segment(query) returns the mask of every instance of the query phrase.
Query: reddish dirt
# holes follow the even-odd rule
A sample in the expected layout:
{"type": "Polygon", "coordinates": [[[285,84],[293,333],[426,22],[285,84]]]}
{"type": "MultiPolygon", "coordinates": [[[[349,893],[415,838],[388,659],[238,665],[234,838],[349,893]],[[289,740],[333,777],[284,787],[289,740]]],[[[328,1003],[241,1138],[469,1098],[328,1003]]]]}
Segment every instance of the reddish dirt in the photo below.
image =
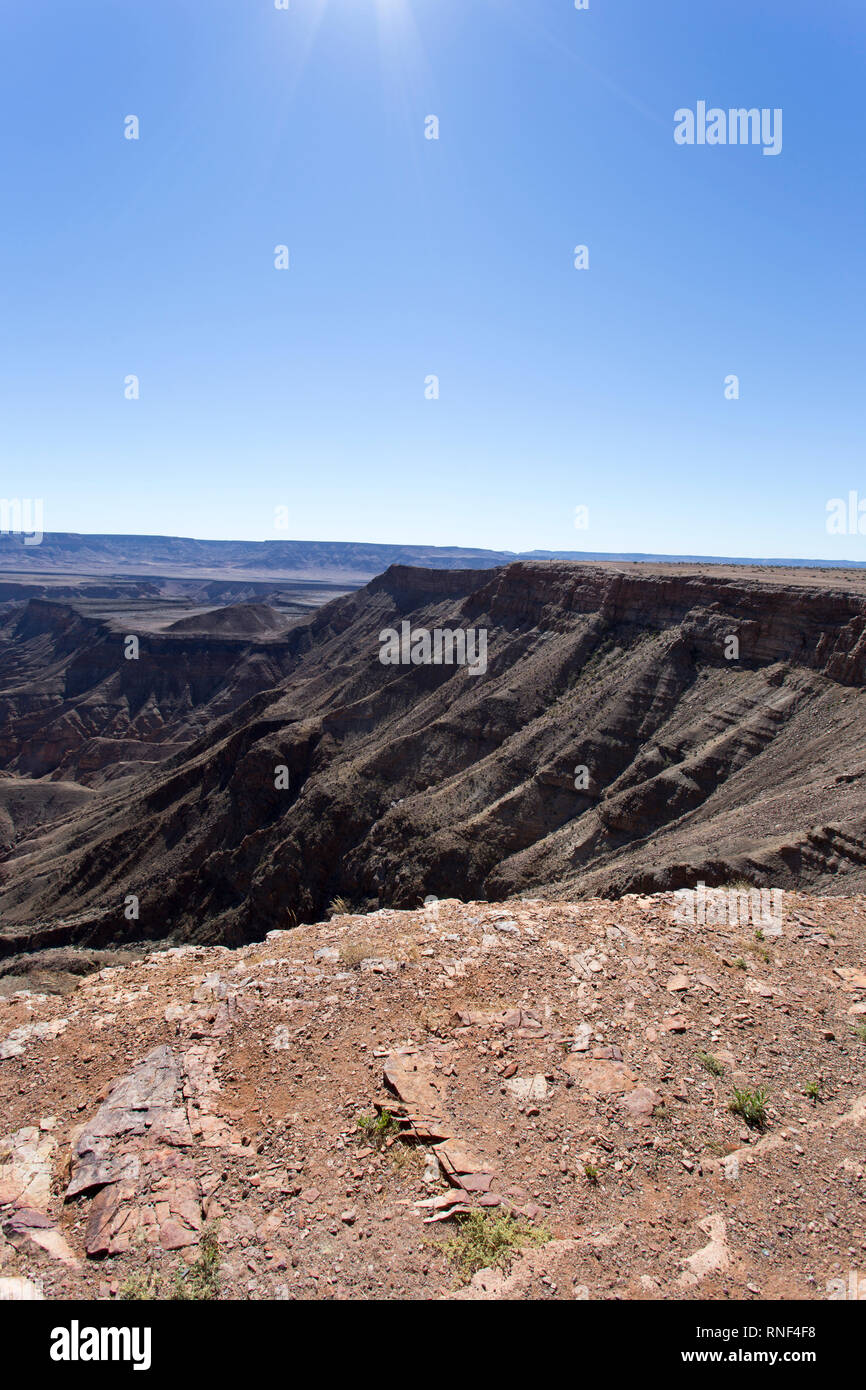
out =
{"type": "Polygon", "coordinates": [[[755,925],[678,926],[673,894],[573,903],[443,901],[420,910],[337,917],[240,948],[185,947],[86,976],[63,995],[16,992],[0,1003],[0,1090],[5,1137],[0,1140],[0,1277],[39,1281],[47,1297],[113,1298],[151,1272],[165,1298],[174,1273],[196,1259],[208,1224],[219,1234],[221,1298],[357,1298],[822,1299],[866,1263],[863,1211],[866,1122],[866,899],[784,894],[781,935],[757,934],[755,925]],[[516,1254],[508,1270],[481,1271],[462,1289],[445,1248],[461,1219],[424,1220],[458,1200],[462,1207],[513,1212],[545,1242],[516,1254]],[[389,1138],[379,1150],[356,1123],[378,1107],[416,1118],[415,1138],[389,1138]],[[735,1087],[768,1091],[766,1128],[751,1128],[728,1108],[735,1087]],[[99,1171],[101,1180],[64,1201],[70,1177],[99,1171]],[[469,1157],[462,1188],[441,1144],[469,1157]],[[404,1105],[385,1083],[386,1070],[410,1099],[404,1105]],[[715,1058],[724,1074],[711,1075],[701,1054],[715,1058]]]}

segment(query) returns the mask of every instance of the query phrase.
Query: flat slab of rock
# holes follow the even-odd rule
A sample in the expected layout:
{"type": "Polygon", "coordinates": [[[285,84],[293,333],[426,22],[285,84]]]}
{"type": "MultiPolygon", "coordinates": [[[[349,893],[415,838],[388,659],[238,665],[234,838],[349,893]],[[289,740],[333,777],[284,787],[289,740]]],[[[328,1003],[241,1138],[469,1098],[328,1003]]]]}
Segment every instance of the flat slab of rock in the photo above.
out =
{"type": "Polygon", "coordinates": [[[713,1214],[698,1222],[699,1229],[710,1238],[708,1243],[684,1261],[685,1268],[679,1280],[682,1287],[687,1288],[692,1287],[710,1275],[723,1272],[729,1267],[731,1262],[727,1239],[726,1219],[720,1214],[713,1214]]]}
{"type": "Polygon", "coordinates": [[[664,1031],[671,1033],[682,1033],[687,1031],[688,1027],[687,1021],[683,1017],[676,1015],[669,1015],[663,1021],[661,1025],[664,1031]]]}
{"type": "Polygon", "coordinates": [[[622,1062],[589,1058],[579,1055],[572,1055],[567,1058],[563,1068],[594,1095],[608,1095],[625,1093],[634,1090],[637,1084],[637,1078],[628,1066],[622,1062]]]}
{"type": "Polygon", "coordinates": [[[760,997],[769,999],[774,997],[775,990],[764,982],[753,978],[748,978],[746,982],[746,990],[760,997]]]}
{"type": "Polygon", "coordinates": [[[646,1086],[638,1086],[631,1091],[624,1095],[620,1102],[620,1108],[625,1111],[634,1123],[641,1125],[648,1125],[657,1106],[661,1104],[662,1097],[650,1088],[646,1086]]]}
{"type": "Polygon", "coordinates": [[[842,979],[844,988],[850,990],[866,990],[866,971],[850,967],[835,967],[833,972],[842,979]]]}
{"type": "Polygon", "coordinates": [[[8,1036],[0,1044],[0,1061],[16,1056],[22,1055],[29,1044],[34,1041],[45,1040],[52,1040],[64,1032],[69,1022],[63,1017],[53,1020],[22,1025],[12,1030],[8,1036]]]}
{"type": "Polygon", "coordinates": [[[214,1074],[217,1053],[208,1045],[198,1045],[177,1057],[168,1046],[154,1048],[125,1076],[116,1082],[102,1105],[74,1136],[70,1180],[64,1197],[68,1200],[87,1194],[91,1196],[84,1248],[91,1257],[125,1252],[135,1238],[171,1251],[197,1244],[202,1228],[202,1194],[192,1155],[187,1152],[198,1142],[204,1147],[220,1147],[232,1141],[227,1123],[212,1113],[212,1101],[219,1087],[214,1074]]]}
{"type": "Polygon", "coordinates": [[[539,1074],[529,1077],[515,1077],[505,1080],[504,1085],[517,1099],[521,1101],[545,1099],[548,1093],[548,1086],[544,1075],[539,1074]]]}
{"type": "Polygon", "coordinates": [[[88,1139],[145,1133],[168,1123],[170,1127],[175,1127],[183,1113],[175,1108],[175,1098],[181,1084],[180,1068],[168,1045],[154,1049],[126,1076],[115,1083],[106,1100],[89,1123],[75,1147],[76,1155],[86,1148],[88,1139]]]}
{"type": "Polygon", "coordinates": [[[50,1199],[51,1191],[52,1161],[58,1145],[49,1133],[45,1133],[35,1126],[27,1126],[0,1140],[0,1205],[11,1205],[46,1210],[50,1199]]]}
{"type": "Polygon", "coordinates": [[[80,1263],[61,1231],[57,1228],[55,1222],[43,1212],[30,1208],[16,1209],[3,1223],[3,1233],[12,1245],[19,1246],[25,1238],[71,1269],[79,1269],[80,1263]]]}
{"type": "Polygon", "coordinates": [[[490,1173],[489,1165],[484,1160],[459,1139],[450,1139],[437,1145],[435,1151],[440,1161],[449,1173],[453,1175],[462,1175],[480,1173],[490,1173]]]}
{"type": "Polygon", "coordinates": [[[384,1069],[384,1076],[386,1083],[410,1109],[415,1109],[427,1116],[444,1117],[443,1101],[435,1080],[432,1060],[407,1049],[399,1049],[388,1056],[384,1069]]]}
{"type": "Polygon", "coordinates": [[[53,1137],[36,1126],[30,1125],[0,1140],[0,1206],[8,1208],[2,1223],[3,1235],[18,1249],[28,1240],[74,1270],[79,1264],[74,1252],[48,1213],[51,1200],[51,1179],[57,1143],[53,1137]]]}
{"type": "Polygon", "coordinates": [[[45,1297],[41,1284],[19,1276],[0,1277],[0,1301],[43,1301],[45,1297]]]}

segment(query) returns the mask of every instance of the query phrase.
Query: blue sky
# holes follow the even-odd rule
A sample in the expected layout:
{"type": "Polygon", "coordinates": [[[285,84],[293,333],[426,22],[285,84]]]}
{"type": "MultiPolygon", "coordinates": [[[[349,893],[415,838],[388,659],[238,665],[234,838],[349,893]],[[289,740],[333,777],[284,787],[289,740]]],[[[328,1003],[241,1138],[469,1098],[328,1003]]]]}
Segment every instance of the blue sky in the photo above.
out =
{"type": "Polygon", "coordinates": [[[680,0],[592,0],[586,12],[567,0],[293,0],[287,13],[268,0],[88,0],[48,7],[7,0],[2,21],[5,67],[0,114],[4,217],[0,221],[0,494],[44,499],[45,529],[257,539],[294,538],[561,549],[866,558],[866,537],[826,534],[826,501],[856,489],[865,498],[863,79],[866,15],[861,0],[733,0],[721,7],[680,0]],[[783,152],[767,158],[758,147],[677,147],[673,112],[698,103],[783,109],[783,152]],[[273,268],[277,244],[290,247],[290,270],[273,268]],[[140,140],[124,139],[124,117],[139,116],[140,140]],[[575,245],[589,246],[589,270],[574,270],[575,245]],[[727,375],[740,377],[740,399],[724,399],[727,375]],[[140,400],[124,399],[128,375],[140,378],[140,400]],[[425,400],[425,378],[439,376],[439,400],[425,400]],[[439,140],[425,140],[425,117],[439,118],[439,140]],[[589,508],[589,529],[574,529],[576,506],[589,508]],[[288,529],[274,527],[279,506],[288,507],[288,529]]]}

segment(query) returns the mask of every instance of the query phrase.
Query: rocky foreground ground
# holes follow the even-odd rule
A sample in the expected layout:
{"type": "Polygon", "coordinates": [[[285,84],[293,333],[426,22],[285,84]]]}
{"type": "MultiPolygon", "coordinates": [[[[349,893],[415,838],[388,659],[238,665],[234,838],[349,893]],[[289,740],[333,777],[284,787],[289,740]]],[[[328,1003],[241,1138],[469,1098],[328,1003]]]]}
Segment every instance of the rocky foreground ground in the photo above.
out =
{"type": "Polygon", "coordinates": [[[183,946],[92,973],[58,994],[16,990],[0,1000],[0,1289],[7,1296],[114,1298],[135,1296],[249,1298],[824,1299],[866,1265],[863,1207],[866,1165],[866,898],[819,898],[786,892],[780,936],[742,925],[679,927],[672,894],[575,903],[440,901],[420,910],[337,916],[239,948],[183,946]],[[490,1232],[502,1239],[498,1266],[476,1269],[490,1232]]]}

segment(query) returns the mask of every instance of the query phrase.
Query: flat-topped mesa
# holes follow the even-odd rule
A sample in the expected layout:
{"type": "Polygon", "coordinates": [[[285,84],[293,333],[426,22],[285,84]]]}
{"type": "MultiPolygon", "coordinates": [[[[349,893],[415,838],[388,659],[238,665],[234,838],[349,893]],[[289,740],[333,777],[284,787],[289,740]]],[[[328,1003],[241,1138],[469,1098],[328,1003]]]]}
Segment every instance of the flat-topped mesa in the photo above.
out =
{"type": "Polygon", "coordinates": [[[467,617],[484,613],[495,623],[523,622],[557,628],[565,616],[597,614],[611,625],[631,625],[656,632],[688,622],[689,635],[702,644],[708,657],[715,656],[720,629],[735,620],[741,640],[741,659],[753,664],[789,661],[829,674],[834,680],[860,685],[866,677],[866,595],[835,588],[773,582],[771,572],[765,580],[740,580],[697,573],[656,574],[560,561],[540,562],[519,561],[494,571],[442,571],[395,565],[367,586],[367,592],[389,594],[399,605],[415,607],[449,599],[462,600],[467,617]]]}

